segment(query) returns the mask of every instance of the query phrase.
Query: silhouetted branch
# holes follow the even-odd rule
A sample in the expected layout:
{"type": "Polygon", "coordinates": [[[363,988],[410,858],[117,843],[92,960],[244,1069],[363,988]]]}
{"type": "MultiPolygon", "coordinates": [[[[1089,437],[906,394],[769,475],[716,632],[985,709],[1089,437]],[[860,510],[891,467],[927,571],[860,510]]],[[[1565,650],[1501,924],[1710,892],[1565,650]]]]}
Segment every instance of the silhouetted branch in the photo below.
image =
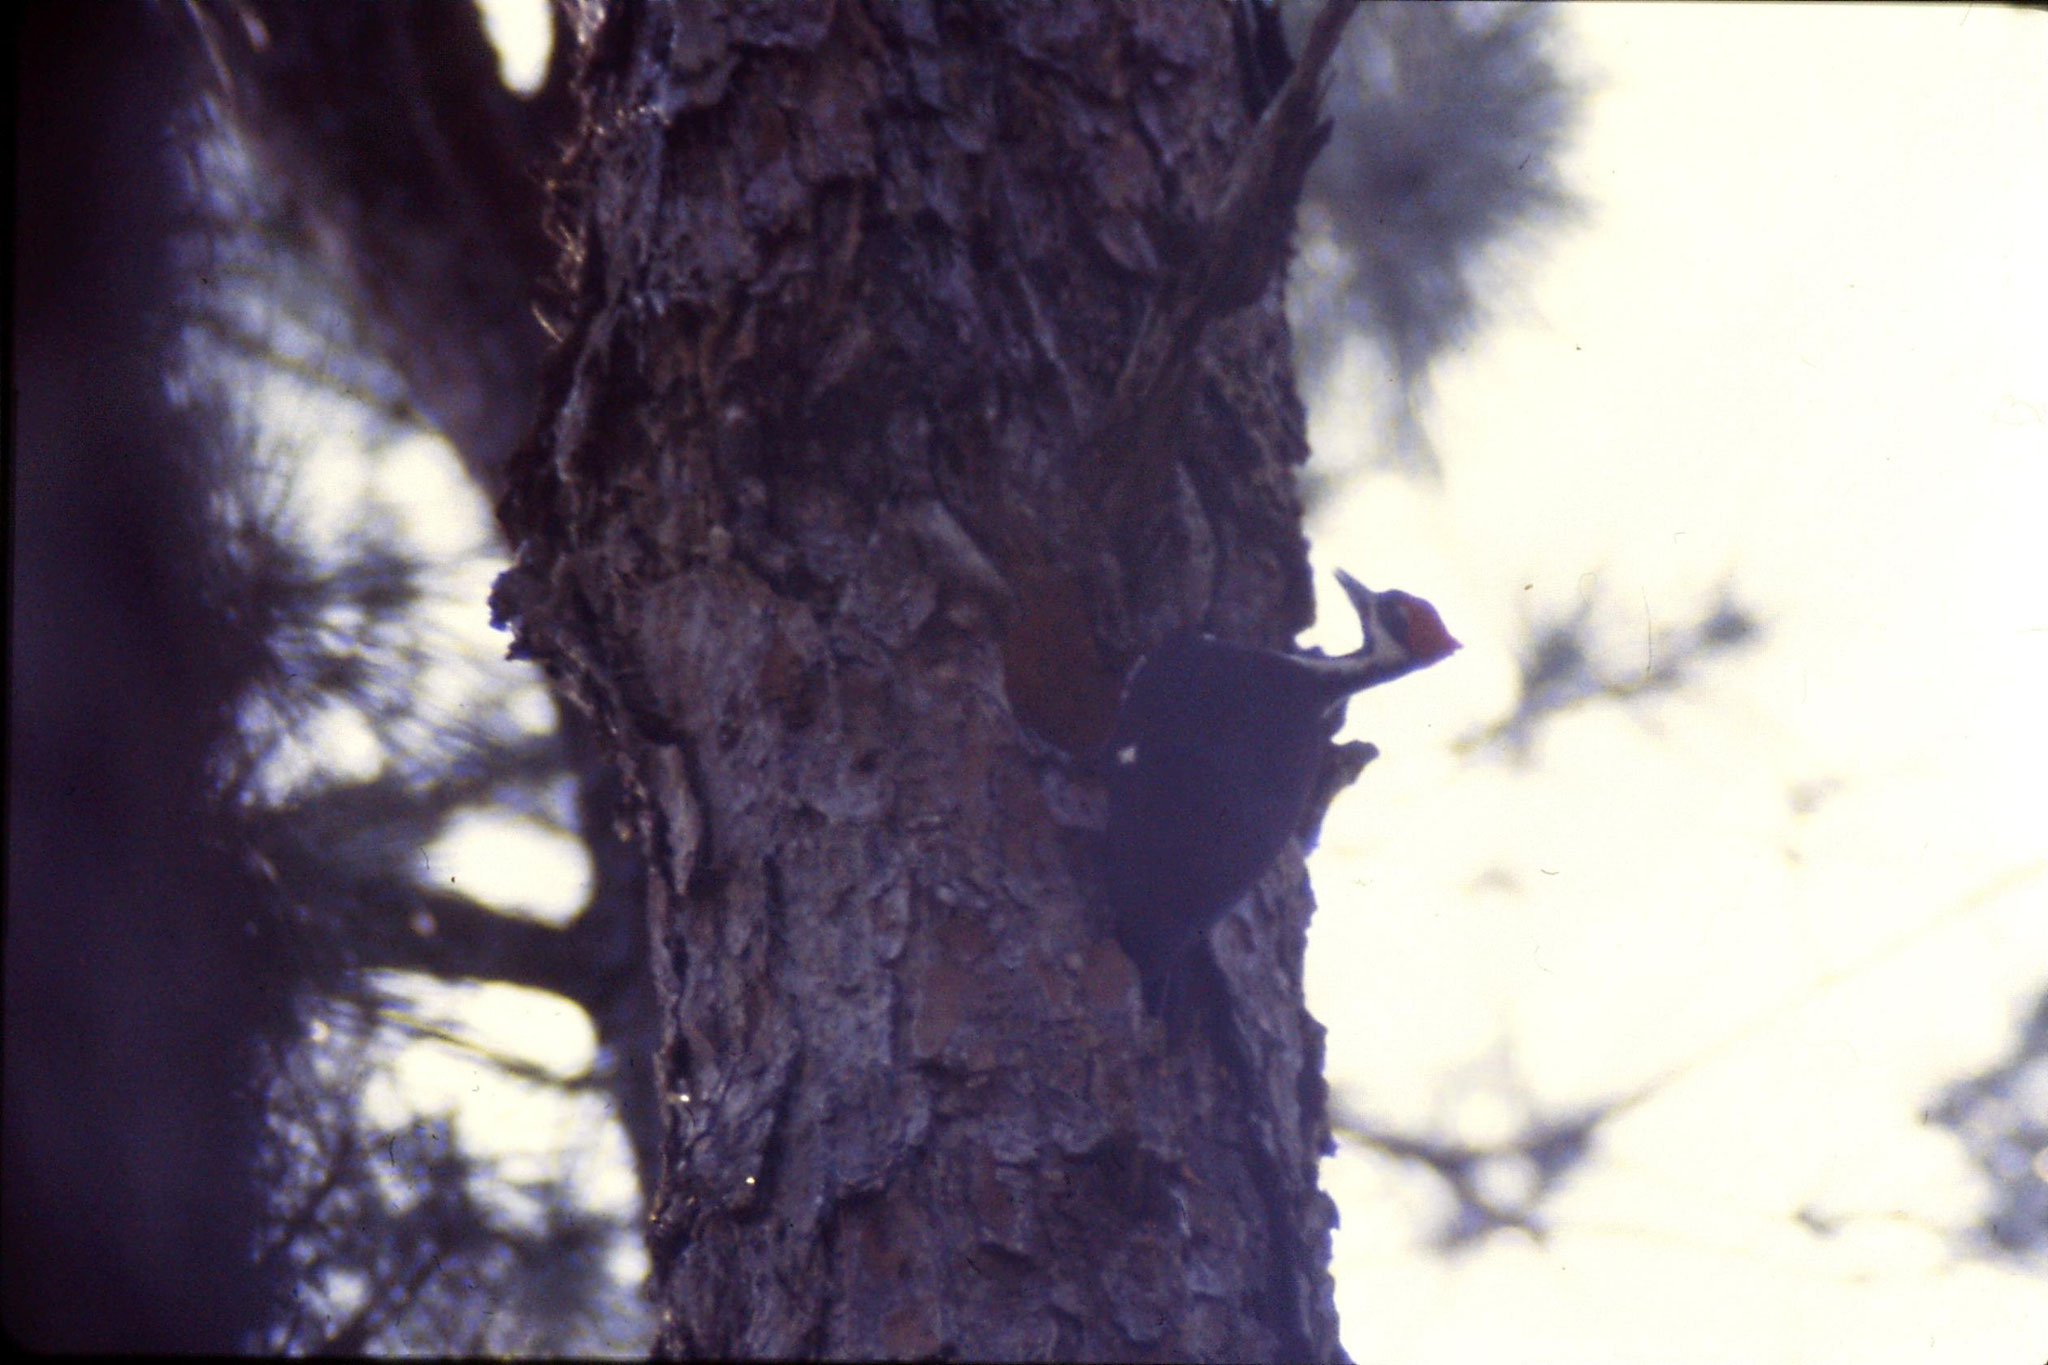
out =
{"type": "Polygon", "coordinates": [[[1390,1156],[1425,1166],[1444,1182],[1456,1202],[1456,1214],[1436,1235],[1440,1249],[1448,1251],[1466,1246],[1501,1228],[1517,1228],[1542,1241],[1548,1231],[1539,1207],[1584,1161],[1592,1150],[1598,1126],[1641,1097],[1633,1096],[1557,1117],[1532,1117],[1515,1136],[1497,1143],[1471,1144],[1398,1132],[1354,1113],[1340,1101],[1332,1101],[1332,1130],[1335,1135],[1390,1156]]]}
{"type": "Polygon", "coordinates": [[[2043,992],[2008,1059],[1992,1069],[1949,1086],[1925,1115],[1927,1121],[1951,1130],[1989,1180],[1992,1196],[1973,1237],[1982,1249],[2005,1256],[2048,1257],[2048,1143],[2048,992],[2043,992]]]}
{"type": "Polygon", "coordinates": [[[1495,745],[1505,746],[1518,762],[1528,760],[1540,725],[1559,715],[1601,701],[1626,704],[1673,691],[1694,681],[1700,668],[1711,659],[1752,642],[1762,629],[1753,616],[1734,601],[1726,587],[1701,621],[1689,626],[1652,635],[1647,624],[1641,667],[1610,667],[1595,659],[1591,639],[1598,603],[1587,597],[1564,619],[1533,628],[1520,664],[1520,691],[1514,709],[1507,715],[1454,741],[1453,751],[1465,757],[1495,745]]]}

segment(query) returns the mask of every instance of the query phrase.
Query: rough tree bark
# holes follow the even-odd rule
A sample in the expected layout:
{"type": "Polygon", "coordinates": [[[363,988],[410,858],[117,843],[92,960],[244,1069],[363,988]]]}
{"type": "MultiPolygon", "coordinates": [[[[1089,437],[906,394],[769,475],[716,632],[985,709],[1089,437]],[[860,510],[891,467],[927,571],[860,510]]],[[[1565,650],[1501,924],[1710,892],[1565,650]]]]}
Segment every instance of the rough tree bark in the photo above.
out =
{"type": "Polygon", "coordinates": [[[651,1231],[660,1351],[703,1355],[1308,1359],[1340,1355],[1327,1261],[1333,1209],[1315,1179],[1327,1138],[1319,1029],[1300,1002],[1308,888],[1294,853],[1214,933],[1223,1026],[1174,1037],[1141,1011],[1133,971],[1104,930],[1099,866],[1102,784],[1088,757],[1106,733],[1124,667],[1174,626],[1196,620],[1224,637],[1279,645],[1305,624],[1311,599],[1292,472],[1306,454],[1274,269],[1314,133],[1313,78],[1289,82],[1255,136],[1244,42],[1225,3],[1095,0],[1048,5],[731,1],[677,7],[591,6],[576,85],[583,107],[559,208],[570,237],[566,310],[534,440],[514,456],[503,517],[520,550],[496,606],[615,747],[645,855],[661,1010],[662,1174],[651,1231]]]}

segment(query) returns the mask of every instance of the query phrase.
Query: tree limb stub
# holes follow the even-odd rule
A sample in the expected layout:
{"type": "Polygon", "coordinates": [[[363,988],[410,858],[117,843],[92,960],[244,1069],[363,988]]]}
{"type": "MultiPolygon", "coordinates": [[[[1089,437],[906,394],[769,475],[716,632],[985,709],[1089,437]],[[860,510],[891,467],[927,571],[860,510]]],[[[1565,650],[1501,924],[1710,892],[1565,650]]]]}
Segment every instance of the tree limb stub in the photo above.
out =
{"type": "Polygon", "coordinates": [[[1313,22],[1294,70],[1265,110],[1238,155],[1200,235],[1194,262],[1170,276],[1150,306],[1093,440],[1085,474],[1107,488],[1111,527],[1125,526],[1133,514],[1155,502],[1173,464],[1175,418],[1181,408],[1195,346],[1207,324],[1256,300],[1284,268],[1296,207],[1308,166],[1329,136],[1329,124],[1320,117],[1322,76],[1358,0],[1327,0],[1313,22]]]}

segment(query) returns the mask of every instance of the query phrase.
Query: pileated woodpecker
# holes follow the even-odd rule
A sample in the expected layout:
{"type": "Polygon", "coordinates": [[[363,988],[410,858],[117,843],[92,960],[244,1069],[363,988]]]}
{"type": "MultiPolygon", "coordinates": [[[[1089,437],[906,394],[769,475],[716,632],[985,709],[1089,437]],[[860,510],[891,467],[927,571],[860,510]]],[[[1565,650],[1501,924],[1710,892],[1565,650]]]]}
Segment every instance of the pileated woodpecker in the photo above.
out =
{"type": "Polygon", "coordinates": [[[1178,968],[1206,930],[1250,889],[1300,823],[1351,695],[1441,660],[1459,647],[1430,603],[1401,591],[1372,592],[1340,569],[1336,576],[1360,618],[1364,639],[1359,651],[1343,656],[1278,651],[1229,643],[1191,630],[1175,633],[1139,663],[1127,683],[1114,729],[1107,838],[1108,891],[1118,938],[1140,973],[1147,1008],[1159,1013],[1178,968]]]}

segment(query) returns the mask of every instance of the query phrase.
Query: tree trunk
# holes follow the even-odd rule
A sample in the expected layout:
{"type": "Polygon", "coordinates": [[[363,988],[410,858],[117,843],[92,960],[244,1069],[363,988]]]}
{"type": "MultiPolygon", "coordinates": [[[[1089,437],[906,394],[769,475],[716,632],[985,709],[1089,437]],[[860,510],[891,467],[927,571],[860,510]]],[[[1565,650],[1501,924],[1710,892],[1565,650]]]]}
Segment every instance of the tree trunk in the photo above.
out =
{"type": "Polygon", "coordinates": [[[651,1231],[660,1351],[699,1355],[1306,1359],[1340,1354],[1327,1264],[1333,1209],[1314,1178],[1327,1138],[1319,1029],[1300,1003],[1307,883],[1292,851],[1214,932],[1213,1027],[1176,1034],[1149,1017],[1103,919],[1100,749],[1128,663],[1178,624],[1277,645],[1305,624],[1310,598],[1292,471],[1305,452],[1272,256],[1293,207],[1286,195],[1262,208],[1266,247],[1218,231],[1255,121],[1230,7],[1211,3],[992,5],[730,2],[661,9],[607,5],[583,37],[581,133],[564,177],[570,293],[535,440],[514,456],[503,514],[520,552],[496,604],[614,747],[644,850],[661,1017],[662,1170],[651,1231]]]}
{"type": "Polygon", "coordinates": [[[206,502],[218,478],[206,416],[171,404],[165,375],[177,310],[176,237],[188,200],[175,172],[173,127],[189,94],[176,37],[149,7],[35,5],[20,28],[11,398],[13,508],[5,979],[4,1308],[8,1336],[43,1352],[222,1352],[240,1350],[275,1308],[253,1254],[261,1203],[253,1175],[260,1117],[253,1077],[258,1039],[281,1029],[286,1002],[259,895],[208,819],[208,770],[261,644],[210,600],[206,502]]]}

